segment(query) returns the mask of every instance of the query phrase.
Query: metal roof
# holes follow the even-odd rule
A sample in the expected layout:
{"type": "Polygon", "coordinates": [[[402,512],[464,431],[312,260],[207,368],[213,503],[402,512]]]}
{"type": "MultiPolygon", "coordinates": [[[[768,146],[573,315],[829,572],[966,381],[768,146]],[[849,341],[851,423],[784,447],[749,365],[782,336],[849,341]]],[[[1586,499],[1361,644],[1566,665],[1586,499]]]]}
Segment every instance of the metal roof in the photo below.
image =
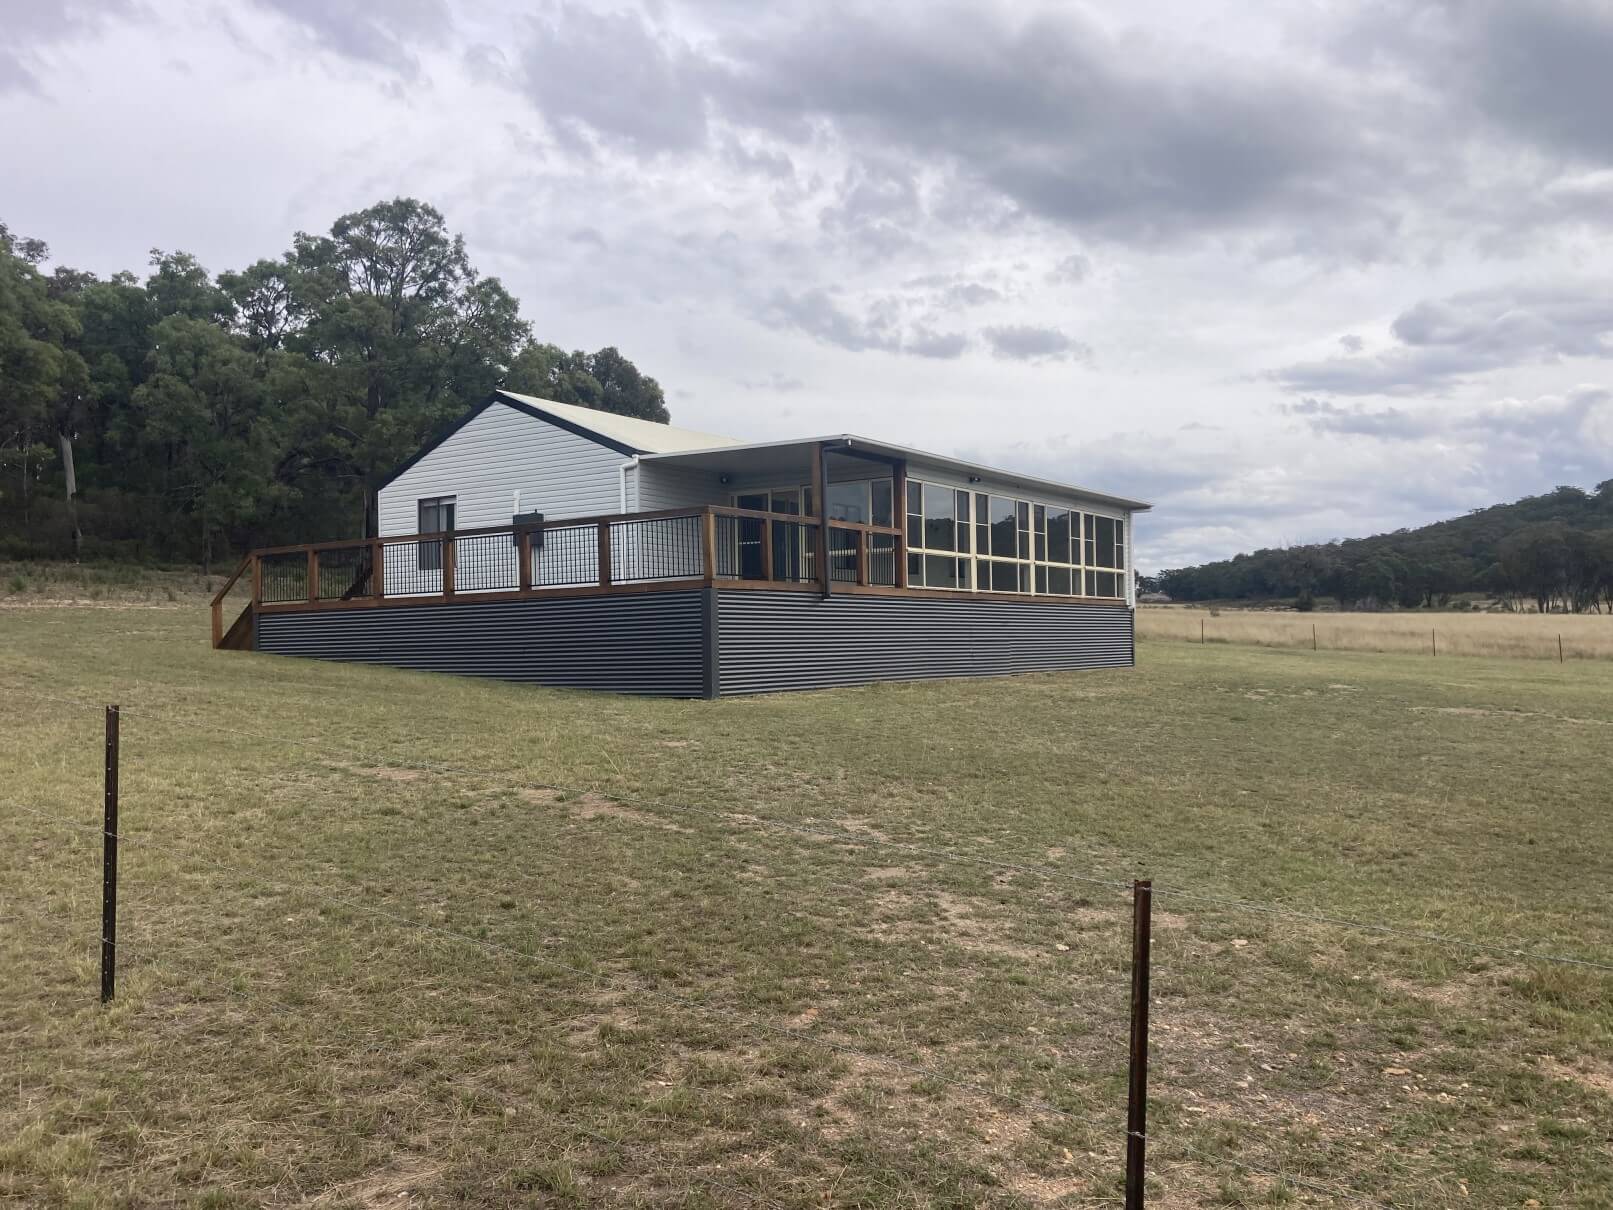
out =
{"type": "Polygon", "coordinates": [[[499,390],[500,396],[553,415],[608,439],[631,447],[639,452],[660,454],[741,444],[737,439],[679,428],[670,425],[507,391],[499,390]]]}
{"type": "Polygon", "coordinates": [[[642,454],[641,461],[734,475],[760,473],[788,467],[798,471],[810,456],[812,447],[823,442],[845,446],[849,455],[861,453],[883,458],[913,460],[961,473],[1037,490],[1073,495],[1137,512],[1150,510],[1151,504],[1068,483],[1051,480],[851,434],[838,434],[820,437],[760,443],[731,443],[711,448],[642,454]]]}
{"type": "MultiPolygon", "coordinates": [[[[500,401],[644,460],[733,475],[769,474],[776,470],[798,473],[815,445],[825,442],[845,446],[847,454],[863,453],[877,457],[916,460],[926,464],[1026,488],[1077,496],[1134,511],[1148,511],[1151,504],[1063,482],[1055,481],[847,433],[819,437],[767,442],[748,442],[499,389],[487,401],[461,418],[455,429],[493,402],[500,401]]],[[[455,430],[450,429],[393,472],[388,483],[455,430]]]]}

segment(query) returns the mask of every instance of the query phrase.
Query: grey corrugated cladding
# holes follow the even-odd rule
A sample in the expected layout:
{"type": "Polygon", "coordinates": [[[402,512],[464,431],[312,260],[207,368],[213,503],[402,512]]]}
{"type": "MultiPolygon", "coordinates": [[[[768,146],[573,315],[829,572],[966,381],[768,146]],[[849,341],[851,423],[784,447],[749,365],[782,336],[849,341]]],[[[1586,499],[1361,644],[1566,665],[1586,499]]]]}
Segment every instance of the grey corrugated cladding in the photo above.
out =
{"type": "Polygon", "coordinates": [[[1129,609],[1087,603],[1013,602],[841,595],[824,599],[813,593],[732,591],[718,593],[719,683],[723,695],[933,678],[998,675],[1030,671],[1129,666],[1134,663],[1133,616],[1129,609]]]}
{"type": "Polygon", "coordinates": [[[757,693],[893,681],[1131,665],[1135,661],[1132,611],[1102,604],[839,595],[825,599],[814,592],[705,590],[610,596],[269,613],[257,617],[257,649],[266,652],[638,694],[687,697],[757,693]]]}
{"type": "Polygon", "coordinates": [[[697,590],[682,592],[261,614],[257,620],[256,648],[264,652],[627,693],[695,697],[706,693],[703,593],[697,590]]]}

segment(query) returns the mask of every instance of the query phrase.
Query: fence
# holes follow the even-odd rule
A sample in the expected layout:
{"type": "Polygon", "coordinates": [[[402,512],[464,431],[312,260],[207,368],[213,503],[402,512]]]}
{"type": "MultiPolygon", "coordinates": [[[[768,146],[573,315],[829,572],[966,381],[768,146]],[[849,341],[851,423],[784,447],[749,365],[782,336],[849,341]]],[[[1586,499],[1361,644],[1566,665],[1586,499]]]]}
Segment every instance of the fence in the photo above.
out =
{"type": "Polygon", "coordinates": [[[1589,615],[1446,613],[1419,616],[1412,613],[1348,613],[1326,614],[1234,609],[1209,611],[1177,606],[1140,606],[1135,617],[1139,639],[1165,639],[1203,644],[1229,644],[1312,650],[1393,653],[1439,658],[1464,657],[1523,658],[1553,661],[1613,658],[1613,616],[1589,615]]]}
{"type": "MultiPolygon", "coordinates": [[[[572,1075],[549,1112],[584,1119],[516,1128],[571,1134],[609,1151],[618,1172],[659,1174],[750,1205],[837,1200],[834,1166],[780,1184],[780,1157],[764,1163],[710,1161],[763,1143],[775,1122],[763,1097],[737,1116],[720,1105],[735,1074],[703,1055],[745,1037],[771,1048],[756,1065],[789,1096],[786,1118],[823,1100],[817,1081],[833,1082],[840,1103],[861,1106],[872,1151],[826,1149],[836,1165],[902,1172],[905,1184],[870,1198],[855,1180],[845,1200],[902,1201],[903,1194],[1005,1204],[1117,1195],[1127,1173],[1136,1205],[1145,1137],[1153,1190],[1179,1200],[1305,1200],[1368,1204],[1485,1204],[1484,1170],[1450,1148],[1445,1127],[1495,1132],[1519,1078],[1515,1071],[1486,1072],[1502,1044],[1474,1033],[1491,1010],[1425,994],[1415,979],[1433,963],[1539,990],[1520,1018],[1488,1021],[1493,1034],[1519,1028],[1518,1052],[1537,1053],[1555,1015],[1613,1002],[1613,962],[1319,912],[1165,881],[1143,892],[1109,873],[883,836],[865,823],[790,820],[696,803],[624,796],[429,761],[372,767],[364,755],[311,740],[295,744],[310,767],[340,780],[341,792],[321,797],[311,775],[270,774],[292,804],[341,805],[342,866],[271,831],[225,859],[215,854],[248,834],[214,818],[203,833],[155,833],[142,821],[143,750],[168,729],[224,745],[251,737],[192,716],[134,710],[127,759],[116,760],[119,714],[108,714],[102,825],[18,807],[52,838],[75,833],[89,857],[98,831],[110,875],[124,846],[124,919],[102,915],[103,979],[115,955],[168,1017],[184,1011],[161,991],[196,982],[288,1023],[287,1054],[335,1055],[345,1037],[385,1036],[391,999],[402,1019],[441,998],[420,988],[475,989],[489,1023],[537,1017],[536,1037],[553,1033],[531,1075],[569,1052],[568,1016],[600,994],[629,1015],[595,1020],[589,1048],[628,1051],[627,1075],[663,1070],[661,1051],[695,1053],[640,1106],[637,1081],[614,1101],[642,1110],[627,1140],[616,1117],[596,1122],[572,1075]],[[567,899],[570,891],[602,904],[624,889],[590,857],[627,861],[621,838],[654,833],[652,869],[688,897],[724,894],[723,925],[702,936],[620,934],[567,899]],[[477,848],[518,858],[465,871],[450,896],[410,897],[465,857],[397,805],[423,786],[486,802],[517,796],[511,819],[477,806],[451,825],[488,836],[477,848]],[[845,981],[819,1012],[800,1012],[763,966],[799,964],[802,988],[828,975],[845,981]],[[524,869],[518,855],[560,846],[577,882],[553,892],[524,869]],[[1384,1126],[1431,1118],[1429,1145],[1362,1128],[1386,1098],[1411,1107],[1384,1126]],[[792,926],[802,888],[855,905],[852,915],[815,910],[792,926]],[[240,971],[273,972],[261,938],[272,937],[290,989],[266,989],[240,971]],[[685,1139],[713,1099],[723,1145],[685,1139]],[[437,946],[474,955],[487,971],[423,959],[437,946]],[[970,1163],[937,1160],[926,1141],[938,1134],[970,1163]],[[288,927],[235,938],[240,921],[280,920],[288,927]],[[723,966],[725,979],[687,978],[691,964],[723,966]],[[753,997],[724,995],[724,981],[756,981],[753,997]],[[778,871],[817,869],[823,876],[785,884],[778,871]],[[1376,1020],[1373,999],[1388,997],[1395,1012],[1376,1020]],[[1145,1090],[1140,1062],[1152,1050],[1155,1070],[1145,1090]],[[868,951],[838,966],[823,954],[868,951]],[[1155,970],[1126,961],[1153,950],[1155,970]],[[634,1027],[635,1014],[655,1014],[654,1028],[634,1027]],[[354,962],[373,949],[377,972],[354,962]]],[[[1548,1198],[1608,1172],[1594,1125],[1596,1067],[1566,1094],[1560,1130],[1517,1137],[1523,1181],[1548,1198]]],[[[1531,1087],[1525,1118],[1550,1099],[1531,1087]]],[[[1565,1035],[1585,1039],[1582,1023],[1558,1023],[1565,1035]]]]}

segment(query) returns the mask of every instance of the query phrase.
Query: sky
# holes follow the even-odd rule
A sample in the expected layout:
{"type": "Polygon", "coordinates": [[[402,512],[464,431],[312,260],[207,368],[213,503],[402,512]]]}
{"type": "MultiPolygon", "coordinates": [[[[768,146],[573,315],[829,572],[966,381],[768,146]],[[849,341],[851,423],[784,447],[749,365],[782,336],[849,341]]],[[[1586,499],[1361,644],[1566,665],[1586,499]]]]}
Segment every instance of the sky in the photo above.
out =
{"type": "Polygon", "coordinates": [[[538,339],[588,351],[613,344],[663,384],[675,424],[759,440],[853,432],[1154,502],[1137,531],[1138,566],[1155,571],[1262,547],[1381,533],[1613,472],[1613,0],[1529,0],[1045,3],[1004,1],[509,3],[498,0],[0,0],[0,222],[50,243],[55,261],[102,273],[144,269],[151,248],[192,251],[215,273],[286,251],[294,234],[397,194],[430,201],[465,238],[473,263],[517,294],[538,339]]]}

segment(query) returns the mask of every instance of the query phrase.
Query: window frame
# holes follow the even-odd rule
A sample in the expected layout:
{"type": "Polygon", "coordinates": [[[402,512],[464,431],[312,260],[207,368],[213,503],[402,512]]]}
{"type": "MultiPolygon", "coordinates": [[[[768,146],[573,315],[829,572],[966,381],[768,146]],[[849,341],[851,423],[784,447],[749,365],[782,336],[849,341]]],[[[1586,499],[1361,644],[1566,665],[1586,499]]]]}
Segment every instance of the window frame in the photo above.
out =
{"type": "MultiPolygon", "coordinates": [[[[430,497],[417,498],[417,534],[452,534],[455,530],[457,510],[457,493],[430,497]],[[447,509],[447,524],[430,529],[425,526],[425,513],[428,508],[436,510],[440,523],[443,508],[447,509]]],[[[443,544],[441,540],[431,541],[422,539],[416,542],[417,554],[417,571],[439,571],[443,570],[443,544]]]]}
{"type": "Polygon", "coordinates": [[[1126,601],[1128,518],[1090,511],[1079,506],[992,491],[982,486],[961,489],[943,481],[910,474],[907,480],[909,496],[904,508],[910,586],[945,591],[1061,597],[1126,601]],[[924,494],[931,488],[956,492],[956,499],[966,500],[967,519],[955,504],[954,512],[959,534],[957,550],[945,550],[921,545],[926,536],[924,494]],[[927,584],[929,559],[954,558],[961,565],[959,584],[927,584]],[[1048,519],[1063,514],[1067,541],[1064,550],[1050,549],[1051,533],[1048,519]],[[1112,566],[1097,563],[1101,529],[1108,529],[1112,540],[1112,566]],[[1007,556],[992,549],[1003,546],[1001,524],[1012,524],[1015,553],[1007,556]],[[1094,595],[1101,577],[1114,593],[1094,595]],[[1055,579],[1068,583],[1067,592],[1052,591],[1055,579]],[[920,512],[911,511],[916,498],[920,512]]]}

